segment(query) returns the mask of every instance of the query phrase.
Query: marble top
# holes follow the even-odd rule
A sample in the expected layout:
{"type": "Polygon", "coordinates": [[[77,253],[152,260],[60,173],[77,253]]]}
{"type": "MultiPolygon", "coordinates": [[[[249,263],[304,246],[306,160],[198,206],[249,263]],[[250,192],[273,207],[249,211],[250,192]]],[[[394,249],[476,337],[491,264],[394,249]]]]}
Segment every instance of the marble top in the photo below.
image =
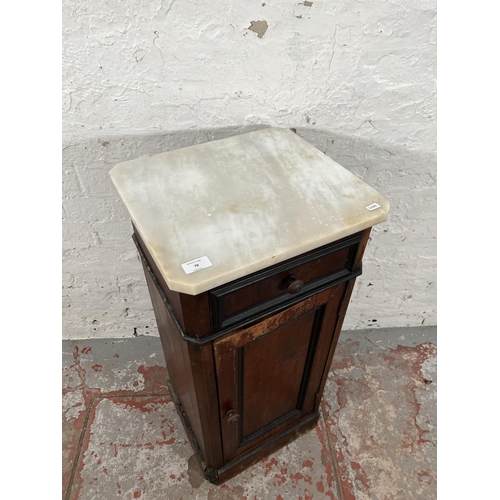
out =
{"type": "Polygon", "coordinates": [[[288,129],[269,128],[121,163],[115,166],[109,174],[130,216],[170,289],[187,294],[195,295],[375,225],[385,220],[389,211],[389,201],[357,177],[288,129]]]}

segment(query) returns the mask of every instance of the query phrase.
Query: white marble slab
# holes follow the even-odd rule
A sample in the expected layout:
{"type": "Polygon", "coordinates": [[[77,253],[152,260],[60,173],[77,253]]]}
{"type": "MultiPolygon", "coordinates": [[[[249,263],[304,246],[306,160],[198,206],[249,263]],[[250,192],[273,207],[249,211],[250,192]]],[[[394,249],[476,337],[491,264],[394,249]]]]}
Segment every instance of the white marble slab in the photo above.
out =
{"type": "Polygon", "coordinates": [[[171,290],[195,295],[375,225],[385,220],[389,211],[389,200],[288,129],[269,128],[262,130],[118,164],[110,172],[111,179],[140,234],[171,290]],[[203,269],[193,272],[194,261],[203,257],[203,269]],[[381,206],[372,210],[365,208],[374,204],[381,206]]]}

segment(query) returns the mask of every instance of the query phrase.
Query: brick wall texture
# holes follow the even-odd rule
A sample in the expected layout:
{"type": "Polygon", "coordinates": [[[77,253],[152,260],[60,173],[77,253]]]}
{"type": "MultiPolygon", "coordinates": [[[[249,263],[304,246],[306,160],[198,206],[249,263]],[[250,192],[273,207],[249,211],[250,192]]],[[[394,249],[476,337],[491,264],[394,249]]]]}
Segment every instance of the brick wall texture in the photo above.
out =
{"type": "Polygon", "coordinates": [[[291,4],[283,0],[260,2],[186,2],[153,0],[149,2],[97,2],[66,0],[63,6],[63,334],[64,338],[121,337],[158,334],[144,278],[132,240],[130,220],[108,178],[108,171],[118,162],[238,134],[266,126],[294,128],[298,134],[386,196],[392,202],[389,220],[374,228],[364,263],[363,274],[357,282],[345,323],[345,329],[436,325],[436,7],[434,2],[368,0],[331,2],[317,1],[291,4]]]}

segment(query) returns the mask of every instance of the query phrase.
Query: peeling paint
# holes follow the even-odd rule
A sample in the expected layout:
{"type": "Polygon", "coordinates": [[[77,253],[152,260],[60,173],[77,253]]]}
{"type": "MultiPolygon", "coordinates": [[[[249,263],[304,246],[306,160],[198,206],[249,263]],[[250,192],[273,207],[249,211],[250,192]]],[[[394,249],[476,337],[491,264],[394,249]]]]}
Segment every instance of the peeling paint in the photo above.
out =
{"type": "Polygon", "coordinates": [[[259,38],[262,38],[266,32],[268,28],[268,26],[267,21],[263,20],[259,21],[251,21],[251,23],[249,27],[248,28],[249,30],[255,32],[259,38]]]}
{"type": "Polygon", "coordinates": [[[421,371],[423,364],[436,357],[435,344],[423,343],[415,347],[399,346],[393,348],[377,350],[370,349],[370,344],[350,340],[339,344],[332,366],[334,375],[328,379],[323,405],[332,439],[341,476],[344,498],[408,498],[408,484],[415,488],[422,483],[418,471],[424,470],[429,472],[421,498],[434,498],[436,485],[436,465],[435,440],[429,438],[431,426],[425,429],[419,425],[422,420],[435,422],[435,401],[417,392],[427,388],[421,371]]]}

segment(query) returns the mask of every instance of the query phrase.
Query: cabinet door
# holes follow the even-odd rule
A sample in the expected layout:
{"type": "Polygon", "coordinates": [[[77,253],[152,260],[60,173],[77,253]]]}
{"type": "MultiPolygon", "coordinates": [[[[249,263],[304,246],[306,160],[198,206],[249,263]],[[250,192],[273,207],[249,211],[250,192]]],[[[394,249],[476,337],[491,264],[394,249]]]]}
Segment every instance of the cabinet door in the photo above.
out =
{"type": "Polygon", "coordinates": [[[339,309],[347,284],[345,283],[324,291],[280,312],[270,316],[249,327],[234,331],[214,342],[224,456],[226,462],[256,446],[271,436],[281,432],[301,418],[316,411],[321,397],[319,390],[333,336],[339,309]]]}

